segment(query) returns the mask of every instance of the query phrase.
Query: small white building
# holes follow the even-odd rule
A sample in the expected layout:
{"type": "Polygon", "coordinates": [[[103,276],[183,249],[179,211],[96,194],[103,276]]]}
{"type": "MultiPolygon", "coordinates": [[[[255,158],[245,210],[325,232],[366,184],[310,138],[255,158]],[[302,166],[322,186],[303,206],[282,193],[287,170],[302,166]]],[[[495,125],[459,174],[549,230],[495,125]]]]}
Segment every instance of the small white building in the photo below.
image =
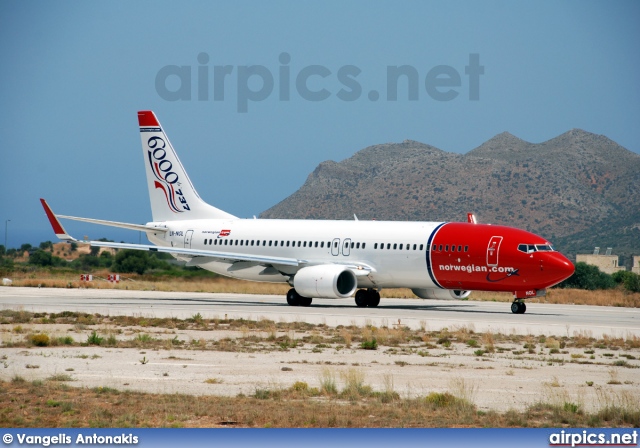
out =
{"type": "Polygon", "coordinates": [[[618,266],[619,258],[617,255],[611,255],[611,248],[607,248],[606,254],[602,255],[598,253],[600,248],[596,247],[593,254],[576,254],[576,262],[581,262],[598,267],[601,271],[610,275],[618,271],[625,270],[627,269],[623,266],[618,266]]]}

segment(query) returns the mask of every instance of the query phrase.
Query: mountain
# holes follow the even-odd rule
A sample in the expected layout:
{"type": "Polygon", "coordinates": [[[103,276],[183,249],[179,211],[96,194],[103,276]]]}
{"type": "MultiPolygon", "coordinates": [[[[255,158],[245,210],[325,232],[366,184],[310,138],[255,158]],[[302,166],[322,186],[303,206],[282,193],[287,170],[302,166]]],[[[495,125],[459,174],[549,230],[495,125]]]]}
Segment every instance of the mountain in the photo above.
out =
{"type": "Polygon", "coordinates": [[[351,219],[355,213],[359,219],[397,220],[464,221],[468,211],[475,212],[480,221],[523,228],[549,238],[561,250],[569,255],[581,252],[591,252],[595,246],[614,248],[613,253],[627,257],[640,254],[640,156],[624,148],[608,138],[578,129],[574,129],[548,141],[536,144],[527,142],[505,131],[465,154],[449,153],[429,145],[409,140],[372,146],[361,150],[342,162],[324,161],[312,172],[299,190],[278,204],[261,214],[261,218],[351,219]]]}

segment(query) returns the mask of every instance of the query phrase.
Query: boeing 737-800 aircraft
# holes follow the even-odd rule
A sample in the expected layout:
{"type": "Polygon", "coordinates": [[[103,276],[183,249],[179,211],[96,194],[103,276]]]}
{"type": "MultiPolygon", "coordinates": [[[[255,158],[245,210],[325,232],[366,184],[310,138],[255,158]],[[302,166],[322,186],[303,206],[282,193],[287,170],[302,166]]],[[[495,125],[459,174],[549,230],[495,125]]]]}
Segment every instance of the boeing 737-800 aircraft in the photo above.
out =
{"type": "Polygon", "coordinates": [[[354,295],[358,307],[378,307],[381,288],[409,288],[419,297],[425,299],[465,299],[472,290],[513,292],[512,313],[521,314],[527,310],[523,299],[545,295],[545,289],[569,277],[575,267],[545,239],[530,232],[509,227],[476,223],[471,214],[466,222],[420,222],[241,219],[205,203],[197,193],[153,111],[139,111],[138,115],[153,221],[142,225],[60,215],[56,216],[43,198],[41,201],[55,233],[62,240],[77,241],[66,233],[58,217],[146,232],[150,245],[89,241],[92,246],[143,250],[169,253],[191,266],[196,266],[227,276],[246,280],[289,283],[292,287],[285,298],[291,306],[309,306],[314,298],[341,299],[354,295]]]}

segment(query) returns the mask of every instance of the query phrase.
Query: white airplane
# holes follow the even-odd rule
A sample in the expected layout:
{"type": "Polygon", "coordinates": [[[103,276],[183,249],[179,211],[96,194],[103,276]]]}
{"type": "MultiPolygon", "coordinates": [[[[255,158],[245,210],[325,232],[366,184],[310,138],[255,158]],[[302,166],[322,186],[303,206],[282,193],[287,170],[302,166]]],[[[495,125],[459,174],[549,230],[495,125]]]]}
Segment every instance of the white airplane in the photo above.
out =
{"type": "Polygon", "coordinates": [[[196,266],[230,277],[255,281],[287,283],[292,286],[286,297],[288,304],[294,306],[310,306],[313,298],[342,299],[354,295],[357,307],[378,307],[381,288],[409,288],[419,297],[425,299],[465,299],[472,290],[513,292],[512,313],[521,314],[527,310],[523,299],[544,295],[545,289],[569,277],[575,271],[572,263],[543,238],[532,233],[514,228],[476,223],[471,214],[466,222],[425,222],[241,219],[204,202],[197,193],[153,111],[139,111],[138,115],[153,221],[143,225],[59,215],[55,215],[43,198],[41,202],[57,237],[63,240],[80,242],[66,233],[58,218],[70,219],[145,232],[152,245],[89,241],[92,246],[142,250],[168,253],[192,266],[196,266]]]}

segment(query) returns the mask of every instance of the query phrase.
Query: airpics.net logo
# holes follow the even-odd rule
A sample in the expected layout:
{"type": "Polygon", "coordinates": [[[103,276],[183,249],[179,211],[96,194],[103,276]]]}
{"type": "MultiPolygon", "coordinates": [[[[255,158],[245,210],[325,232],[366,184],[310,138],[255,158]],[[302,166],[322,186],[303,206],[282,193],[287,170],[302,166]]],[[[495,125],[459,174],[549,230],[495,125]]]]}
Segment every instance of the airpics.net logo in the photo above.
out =
{"type": "Polygon", "coordinates": [[[446,102],[466,97],[471,101],[478,101],[480,97],[480,79],[486,68],[480,64],[480,56],[476,53],[469,54],[468,59],[457,68],[449,65],[427,65],[417,67],[410,65],[387,65],[382,84],[365,89],[365,75],[362,69],[355,65],[345,65],[335,68],[315,64],[299,67],[293,62],[290,54],[285,52],[279,55],[277,63],[271,68],[264,65],[230,65],[216,64],[207,53],[203,52],[197,56],[197,65],[166,65],[159,69],[155,78],[155,89],[159,96],[166,101],[212,101],[216,102],[235,101],[238,113],[249,112],[249,104],[277,97],[278,101],[286,102],[296,98],[312,102],[321,102],[334,97],[341,101],[348,102],[363,100],[374,102],[385,100],[389,102],[430,100],[446,102]],[[466,91],[469,95],[461,95],[466,91]]]}

